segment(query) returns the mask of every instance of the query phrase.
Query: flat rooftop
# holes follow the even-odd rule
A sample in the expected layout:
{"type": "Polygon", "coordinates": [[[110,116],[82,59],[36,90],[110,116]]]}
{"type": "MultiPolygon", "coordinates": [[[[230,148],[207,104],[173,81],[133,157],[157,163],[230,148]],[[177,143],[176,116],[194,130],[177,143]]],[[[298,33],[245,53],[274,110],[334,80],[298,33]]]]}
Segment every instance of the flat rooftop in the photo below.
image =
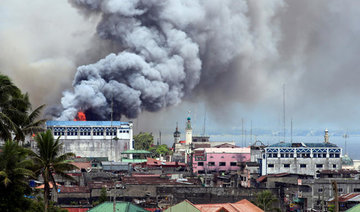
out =
{"type": "Polygon", "coordinates": [[[307,148],[318,147],[338,147],[337,145],[330,143],[278,143],[268,146],[271,147],[303,147],[307,148]]]}
{"type": "Polygon", "coordinates": [[[46,124],[46,126],[115,126],[128,125],[129,123],[129,122],[111,121],[47,121],[46,124]]]}

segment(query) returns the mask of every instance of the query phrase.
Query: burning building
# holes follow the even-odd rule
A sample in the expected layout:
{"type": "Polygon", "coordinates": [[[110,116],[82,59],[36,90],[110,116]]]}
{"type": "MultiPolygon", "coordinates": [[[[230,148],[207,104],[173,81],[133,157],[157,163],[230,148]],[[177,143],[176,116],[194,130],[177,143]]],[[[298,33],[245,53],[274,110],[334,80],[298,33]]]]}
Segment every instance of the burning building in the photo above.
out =
{"type": "Polygon", "coordinates": [[[64,146],[64,152],[72,152],[81,157],[107,157],[111,161],[119,161],[121,158],[121,153],[124,151],[133,149],[133,125],[131,122],[109,121],[75,121],[80,119],[74,119],[74,121],[47,121],[46,123],[47,129],[50,129],[55,137],[59,137],[64,146]]]}

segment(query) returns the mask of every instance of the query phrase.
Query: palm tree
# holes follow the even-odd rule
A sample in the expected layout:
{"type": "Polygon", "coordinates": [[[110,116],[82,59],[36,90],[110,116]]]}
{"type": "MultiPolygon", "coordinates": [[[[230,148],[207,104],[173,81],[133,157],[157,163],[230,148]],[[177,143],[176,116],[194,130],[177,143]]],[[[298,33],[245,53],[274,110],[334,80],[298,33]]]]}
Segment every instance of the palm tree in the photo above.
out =
{"type": "Polygon", "coordinates": [[[32,161],[27,158],[29,152],[30,151],[20,146],[15,142],[8,140],[2,148],[0,155],[0,207],[6,211],[18,211],[26,208],[30,204],[28,199],[24,198],[24,194],[29,195],[31,192],[31,190],[28,183],[29,179],[34,177],[34,174],[31,170],[32,165],[32,161]]]}
{"type": "Polygon", "coordinates": [[[66,179],[75,180],[65,172],[76,169],[77,167],[67,162],[68,159],[75,156],[73,153],[69,153],[61,154],[62,149],[62,145],[59,141],[59,137],[55,140],[50,130],[48,130],[45,132],[38,133],[35,139],[37,143],[37,153],[33,152],[31,153],[35,164],[35,175],[41,175],[44,181],[44,192],[45,212],[47,212],[49,202],[48,199],[50,191],[49,182],[52,182],[56,192],[57,190],[56,182],[54,176],[55,174],[60,176],[66,179]]]}
{"type": "Polygon", "coordinates": [[[30,136],[34,134],[45,130],[43,126],[46,121],[46,119],[42,119],[38,120],[37,119],[45,105],[41,105],[33,111],[31,111],[33,112],[27,111],[22,115],[22,119],[20,123],[16,124],[16,131],[14,140],[19,141],[25,141],[25,136],[30,136]]]}
{"type": "Polygon", "coordinates": [[[11,103],[14,97],[17,96],[21,95],[21,93],[19,89],[14,85],[8,77],[0,74],[0,137],[4,140],[8,140],[12,138],[12,132],[17,129],[15,129],[15,125],[12,120],[9,116],[9,112],[11,112],[12,108],[11,103]]]}
{"type": "Polygon", "coordinates": [[[260,208],[264,210],[264,212],[277,211],[282,211],[278,208],[273,207],[273,203],[277,202],[278,200],[272,193],[270,190],[264,190],[264,191],[257,193],[256,199],[254,203],[260,208]]]}

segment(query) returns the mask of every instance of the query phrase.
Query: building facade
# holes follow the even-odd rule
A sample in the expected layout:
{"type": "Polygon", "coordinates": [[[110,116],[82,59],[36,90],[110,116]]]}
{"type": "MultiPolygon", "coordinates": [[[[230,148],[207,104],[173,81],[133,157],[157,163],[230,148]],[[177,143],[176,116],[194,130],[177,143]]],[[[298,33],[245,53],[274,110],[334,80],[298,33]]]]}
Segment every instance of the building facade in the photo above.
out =
{"type": "Polygon", "coordinates": [[[131,122],[109,121],[46,121],[46,128],[51,130],[55,138],[59,137],[64,146],[64,152],[72,152],[78,156],[85,157],[107,157],[111,161],[119,161],[121,158],[121,153],[124,151],[133,149],[133,126],[131,122]]]}
{"type": "Polygon", "coordinates": [[[290,173],[303,174],[308,175],[317,176],[317,172],[323,170],[338,170],[342,168],[341,157],[342,152],[341,148],[334,144],[328,143],[279,143],[268,146],[264,150],[263,157],[261,161],[261,174],[263,175],[283,173],[290,173]]]}
{"type": "Polygon", "coordinates": [[[237,147],[233,148],[199,148],[194,150],[193,157],[193,170],[195,173],[202,174],[212,173],[219,172],[229,172],[233,171],[235,172],[239,170],[238,162],[243,162],[250,161],[250,148],[244,148],[237,147]]]}

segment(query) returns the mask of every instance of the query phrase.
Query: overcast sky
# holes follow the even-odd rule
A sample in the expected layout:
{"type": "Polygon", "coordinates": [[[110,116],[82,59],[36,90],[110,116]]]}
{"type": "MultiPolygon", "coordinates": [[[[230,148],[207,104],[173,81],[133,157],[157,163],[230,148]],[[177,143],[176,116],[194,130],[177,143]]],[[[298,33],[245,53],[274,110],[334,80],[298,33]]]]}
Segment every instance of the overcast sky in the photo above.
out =
{"type": "MultiPolygon", "coordinates": [[[[254,41],[254,45],[269,45],[274,49],[261,56],[243,54],[231,61],[229,71],[217,75],[212,79],[205,78],[208,72],[203,72],[198,86],[183,98],[181,103],[163,109],[158,112],[143,112],[137,119],[138,130],[166,131],[178,122],[182,129],[189,110],[197,129],[201,132],[206,111],[206,124],[208,128],[227,129],[241,129],[241,119],[245,119],[245,123],[248,129],[251,121],[254,128],[263,128],[281,130],[283,122],[283,83],[286,88],[286,124],[288,129],[292,118],[295,128],[318,129],[330,128],[339,129],[359,129],[360,111],[359,103],[360,73],[360,1],[313,0],[299,1],[252,1],[243,1],[247,8],[239,12],[245,17],[252,35],[258,33],[265,38],[254,41]],[[274,2],[275,6],[268,2],[274,2]]],[[[17,0],[2,0],[0,4],[0,72],[9,75],[19,87],[28,92],[34,106],[42,104],[59,105],[63,90],[72,90],[71,84],[78,66],[95,62],[112,52],[118,53],[119,49],[110,42],[99,38],[96,33],[96,27],[100,19],[99,15],[85,16],[64,0],[51,1],[41,0],[34,0],[30,2],[17,0]]],[[[234,44],[240,47],[246,43],[234,44]]],[[[206,4],[207,1],[198,1],[206,4]]],[[[208,1],[211,4],[217,1],[208,1]]]]}

